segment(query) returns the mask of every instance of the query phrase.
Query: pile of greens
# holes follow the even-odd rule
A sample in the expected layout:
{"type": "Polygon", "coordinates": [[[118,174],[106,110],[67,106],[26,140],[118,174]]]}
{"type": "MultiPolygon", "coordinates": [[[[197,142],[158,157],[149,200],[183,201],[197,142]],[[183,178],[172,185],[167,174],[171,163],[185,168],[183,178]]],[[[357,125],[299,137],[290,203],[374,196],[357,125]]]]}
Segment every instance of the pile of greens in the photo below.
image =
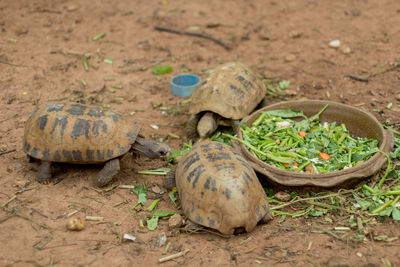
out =
{"type": "Polygon", "coordinates": [[[320,123],[319,117],[329,105],[326,105],[322,110],[315,115],[309,118],[304,115],[302,111],[288,110],[273,110],[260,112],[260,116],[249,126],[245,125],[241,130],[243,135],[243,140],[238,140],[246,145],[251,152],[261,160],[268,164],[281,169],[298,172],[303,171],[313,173],[324,173],[336,171],[352,167],[362,162],[367,160],[379,151],[378,144],[378,140],[358,137],[352,137],[344,124],[339,124],[335,122],[329,123],[320,123]],[[303,117],[304,119],[300,121],[295,121],[290,118],[303,117]]]}

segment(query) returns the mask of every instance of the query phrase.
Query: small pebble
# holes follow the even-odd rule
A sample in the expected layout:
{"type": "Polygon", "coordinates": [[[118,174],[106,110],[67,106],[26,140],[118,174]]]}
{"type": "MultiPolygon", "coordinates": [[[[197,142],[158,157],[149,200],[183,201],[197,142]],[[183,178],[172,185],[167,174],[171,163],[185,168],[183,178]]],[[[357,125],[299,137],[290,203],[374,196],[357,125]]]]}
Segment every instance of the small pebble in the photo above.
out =
{"type": "Polygon", "coordinates": [[[21,168],[22,166],[22,164],[20,163],[14,163],[14,167],[17,168],[21,168]]]}
{"type": "Polygon", "coordinates": [[[6,151],[8,147],[7,146],[6,144],[1,144],[0,147],[0,152],[2,152],[6,151]]]}
{"type": "Polygon", "coordinates": [[[286,193],[287,192],[279,191],[281,192],[277,192],[274,196],[275,199],[279,201],[283,201],[285,202],[290,201],[291,197],[290,194],[286,193]]]}
{"type": "Polygon", "coordinates": [[[129,234],[126,234],[126,232],[123,236],[123,238],[127,240],[134,241],[136,240],[136,237],[129,234]]]}
{"type": "Polygon", "coordinates": [[[301,37],[303,33],[302,32],[294,31],[290,33],[289,36],[291,38],[297,38],[301,37]]]}
{"type": "Polygon", "coordinates": [[[69,5],[71,6],[67,6],[66,8],[68,12],[72,12],[78,9],[78,7],[74,5],[69,5]]]}
{"type": "Polygon", "coordinates": [[[84,226],[84,221],[80,218],[74,217],[72,217],[67,220],[66,225],[67,229],[73,231],[79,231],[83,230],[84,226]]]}
{"type": "Polygon", "coordinates": [[[183,219],[181,215],[179,214],[175,214],[173,215],[169,218],[168,225],[170,230],[171,229],[172,229],[181,227],[183,224],[183,219]]]}
{"type": "Polygon", "coordinates": [[[350,47],[343,47],[341,50],[342,53],[345,54],[350,54],[352,51],[350,47]]]}
{"type": "Polygon", "coordinates": [[[154,185],[152,188],[152,191],[157,194],[160,194],[161,190],[159,186],[158,185],[154,185]]]}
{"type": "Polygon", "coordinates": [[[288,54],[290,55],[285,56],[285,61],[287,62],[291,62],[296,60],[296,56],[292,54],[288,54]]]}
{"type": "Polygon", "coordinates": [[[161,237],[159,239],[158,246],[161,247],[166,243],[167,239],[166,235],[164,234],[166,233],[162,233],[161,237]]]}
{"type": "Polygon", "coordinates": [[[333,48],[339,48],[341,44],[340,40],[333,40],[329,42],[329,46],[333,48]]]}

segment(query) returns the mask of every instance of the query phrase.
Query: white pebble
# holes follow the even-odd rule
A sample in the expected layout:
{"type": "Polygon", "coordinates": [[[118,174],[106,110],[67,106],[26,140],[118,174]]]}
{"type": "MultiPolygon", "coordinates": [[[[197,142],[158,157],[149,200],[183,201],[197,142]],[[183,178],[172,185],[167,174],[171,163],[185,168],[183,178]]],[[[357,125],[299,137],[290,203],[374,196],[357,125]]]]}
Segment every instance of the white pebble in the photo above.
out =
{"type": "Polygon", "coordinates": [[[333,48],[339,48],[341,44],[340,40],[333,40],[329,42],[329,46],[333,48]]]}
{"type": "Polygon", "coordinates": [[[159,126],[155,125],[151,125],[152,128],[156,130],[160,129],[159,128],[159,126]]]}
{"type": "Polygon", "coordinates": [[[125,233],[123,237],[123,238],[128,240],[135,241],[136,239],[136,237],[129,234],[127,234],[125,233]]]}

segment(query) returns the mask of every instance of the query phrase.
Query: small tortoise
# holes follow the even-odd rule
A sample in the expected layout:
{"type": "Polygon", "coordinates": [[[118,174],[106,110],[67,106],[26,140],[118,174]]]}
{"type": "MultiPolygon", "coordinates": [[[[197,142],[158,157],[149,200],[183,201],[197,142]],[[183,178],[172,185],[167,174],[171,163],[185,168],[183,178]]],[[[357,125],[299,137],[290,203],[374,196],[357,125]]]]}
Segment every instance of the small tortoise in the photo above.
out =
{"type": "Polygon", "coordinates": [[[237,231],[244,229],[248,232],[254,229],[258,222],[267,223],[272,217],[269,210],[267,197],[254,171],[241,154],[237,152],[231,147],[222,143],[211,141],[203,141],[195,144],[192,149],[187,152],[179,162],[164,179],[164,186],[168,189],[172,189],[176,184],[181,202],[183,212],[191,224],[196,224],[215,229],[224,234],[233,234],[237,231]]]}
{"type": "Polygon", "coordinates": [[[228,63],[214,69],[195,91],[192,96],[192,100],[189,109],[190,117],[187,123],[186,130],[187,137],[192,140],[196,140],[199,136],[202,139],[209,137],[217,128],[219,124],[228,122],[230,126],[237,127],[238,120],[248,115],[263,99],[266,93],[266,89],[262,81],[245,65],[241,63],[228,63]]]}
{"type": "Polygon", "coordinates": [[[41,160],[41,164],[38,171],[37,180],[41,183],[49,183],[51,176],[51,162],[58,162],[80,164],[98,164],[105,163],[103,169],[95,176],[94,183],[100,187],[110,182],[120,169],[119,158],[130,151],[153,158],[165,157],[170,151],[169,145],[145,139],[139,135],[140,127],[134,124],[130,124],[114,111],[79,104],[63,103],[53,103],[35,111],[27,121],[25,127],[23,148],[30,158],[41,160]]]}

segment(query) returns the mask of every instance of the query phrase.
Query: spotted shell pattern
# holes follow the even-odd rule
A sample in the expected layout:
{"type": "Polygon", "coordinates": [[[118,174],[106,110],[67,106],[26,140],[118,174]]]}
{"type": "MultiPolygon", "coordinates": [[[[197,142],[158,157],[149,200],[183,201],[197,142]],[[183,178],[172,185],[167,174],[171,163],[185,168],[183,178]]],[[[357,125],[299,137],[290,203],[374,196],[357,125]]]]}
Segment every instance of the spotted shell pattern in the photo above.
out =
{"type": "Polygon", "coordinates": [[[196,144],[182,159],[178,164],[176,171],[176,184],[182,204],[182,209],[185,215],[192,221],[198,224],[215,229],[225,234],[233,234],[235,228],[244,227],[249,233],[257,224],[269,211],[267,197],[254,171],[251,167],[245,160],[242,155],[229,146],[218,142],[209,141],[205,141],[196,144]]]}
{"type": "Polygon", "coordinates": [[[203,111],[212,111],[226,118],[235,120],[240,119],[248,115],[261,101],[264,97],[266,93],[266,88],[262,81],[244,64],[235,62],[220,66],[214,69],[195,91],[192,96],[192,101],[189,108],[189,114],[197,114],[203,111]]]}
{"type": "Polygon", "coordinates": [[[128,152],[135,141],[140,129],[137,125],[129,124],[117,112],[96,107],[87,106],[79,104],[62,103],[49,104],[33,113],[26,123],[24,135],[23,150],[32,157],[45,161],[56,162],[79,163],[102,163],[114,158],[118,157],[128,152]]]}

